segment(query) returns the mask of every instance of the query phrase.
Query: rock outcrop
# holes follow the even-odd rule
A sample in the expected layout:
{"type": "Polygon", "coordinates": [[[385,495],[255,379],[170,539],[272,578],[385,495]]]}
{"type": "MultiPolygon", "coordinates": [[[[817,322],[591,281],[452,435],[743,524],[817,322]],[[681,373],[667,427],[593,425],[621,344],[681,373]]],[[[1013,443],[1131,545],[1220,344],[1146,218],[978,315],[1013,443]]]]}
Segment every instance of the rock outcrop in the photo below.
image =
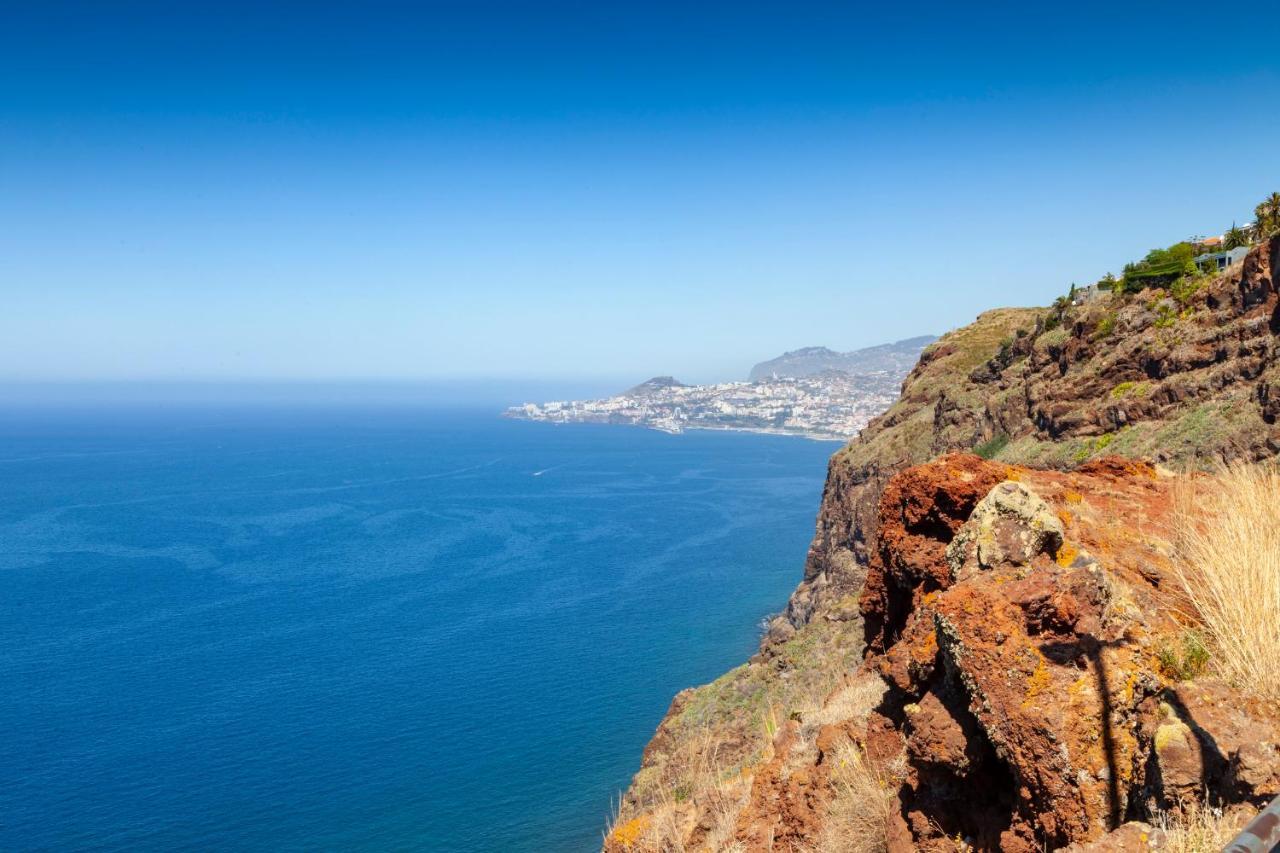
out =
{"type": "Polygon", "coordinates": [[[1074,473],[1035,471],[953,454],[894,477],[879,507],[882,548],[873,560],[862,600],[871,652],[866,662],[890,684],[890,695],[875,713],[885,715],[884,727],[901,733],[906,764],[896,836],[901,850],[955,850],[957,837],[982,850],[1036,851],[1096,840],[1130,822],[1209,797],[1222,802],[1256,806],[1280,791],[1279,712],[1272,704],[1240,702],[1239,693],[1207,678],[1180,685],[1161,671],[1161,652],[1180,636],[1180,605],[1169,572],[1172,479],[1144,464],[1112,459],[1083,466],[1074,473]],[[969,519],[961,526],[921,526],[914,510],[943,502],[969,519]],[[910,560],[902,561],[897,542],[933,537],[935,544],[913,543],[910,560]],[[973,483],[1000,481],[975,503],[973,483]],[[905,619],[884,619],[884,613],[906,613],[905,619]]]}
{"type": "Polygon", "coordinates": [[[1279,236],[1251,251],[1241,264],[1172,298],[1162,290],[1111,296],[1060,309],[1000,309],[982,314],[973,324],[947,334],[927,349],[904,383],[900,400],[832,458],[816,529],[801,582],[770,634],[776,642],[823,610],[826,602],[858,590],[876,542],[876,506],[886,482],[895,472],[945,452],[977,449],[1001,461],[1064,469],[1103,455],[1120,455],[1175,466],[1233,459],[1260,459],[1280,453],[1280,298],[1280,240],[1279,236]]]}
{"type": "Polygon", "coordinates": [[[1213,477],[1175,478],[1174,468],[1274,456],[1280,448],[1280,297],[1271,271],[1280,267],[1280,237],[1223,274],[1168,296],[1162,290],[1101,298],[1079,306],[991,311],[927,349],[894,406],[833,458],[803,580],[752,660],[712,684],[679,695],[647,751],[606,848],[618,850],[1148,850],[1167,843],[1157,821],[1209,801],[1241,816],[1280,792],[1280,710],[1190,667],[1169,664],[1188,643],[1188,606],[1174,577],[1175,489],[1214,489],[1213,477]],[[854,841],[870,827],[884,835],[880,849],[854,841]]]}

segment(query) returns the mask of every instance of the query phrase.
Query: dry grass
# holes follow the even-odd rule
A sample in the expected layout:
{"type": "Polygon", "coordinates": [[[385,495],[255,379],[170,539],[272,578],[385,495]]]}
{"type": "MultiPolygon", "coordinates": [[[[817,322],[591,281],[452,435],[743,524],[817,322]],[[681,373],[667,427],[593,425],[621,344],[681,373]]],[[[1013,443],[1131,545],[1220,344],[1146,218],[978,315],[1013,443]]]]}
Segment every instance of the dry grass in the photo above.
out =
{"type": "Polygon", "coordinates": [[[1164,845],[1159,848],[1163,853],[1219,853],[1242,829],[1245,822],[1236,817],[1226,814],[1220,809],[1196,805],[1179,814],[1169,813],[1158,815],[1154,825],[1165,833],[1164,845]]]}
{"type": "Polygon", "coordinates": [[[889,821],[898,806],[898,792],[901,782],[901,767],[877,770],[857,746],[851,745],[835,755],[831,778],[834,795],[830,806],[829,819],[819,847],[821,853],[884,853],[887,849],[886,835],[889,821]]]}
{"type": "MultiPolygon", "coordinates": [[[[684,853],[688,851],[738,851],[742,846],[734,839],[738,818],[749,800],[753,775],[741,765],[725,767],[719,759],[723,733],[712,727],[704,727],[701,732],[682,741],[668,765],[680,768],[678,777],[669,779],[648,801],[642,814],[614,815],[605,836],[608,848],[633,853],[684,853]]],[[[896,807],[897,779],[890,773],[875,773],[852,744],[833,758],[832,782],[834,793],[830,837],[822,840],[822,853],[868,853],[882,849],[888,810],[896,807]]],[[[793,686],[787,697],[801,716],[800,744],[791,751],[799,766],[816,758],[815,736],[822,725],[850,721],[863,727],[872,708],[880,702],[887,688],[877,675],[862,673],[843,679],[835,690],[807,681],[793,686]]],[[[764,765],[774,758],[774,740],[788,717],[771,703],[761,712],[757,735],[763,743],[754,761],[764,765]]]]}
{"type": "Polygon", "coordinates": [[[1274,467],[1235,465],[1223,469],[1209,485],[1185,481],[1180,493],[1181,560],[1176,563],[1177,574],[1213,645],[1213,666],[1228,681],[1247,692],[1270,698],[1280,698],[1280,591],[1280,475],[1274,467]]]}
{"type": "Polygon", "coordinates": [[[732,852],[738,849],[733,837],[736,820],[750,795],[751,775],[723,769],[718,760],[716,740],[709,730],[688,744],[686,760],[689,772],[675,789],[663,789],[647,813],[623,821],[615,814],[604,837],[614,848],[636,853],[683,853],[690,849],[687,842],[696,825],[705,817],[711,828],[695,849],[732,852]]]}
{"type": "Polygon", "coordinates": [[[802,711],[802,722],[801,734],[806,742],[811,742],[821,726],[852,720],[857,727],[865,726],[871,710],[879,704],[888,688],[881,678],[871,674],[861,673],[840,686],[812,709],[806,708],[802,711]]]}
{"type": "Polygon", "coordinates": [[[1104,625],[1110,628],[1127,624],[1142,614],[1136,603],[1130,586],[1115,574],[1107,571],[1099,571],[1098,576],[1103,592],[1103,601],[1102,620],[1104,625]]]}
{"type": "MultiPolygon", "coordinates": [[[[817,850],[821,853],[880,853],[886,849],[886,827],[893,812],[898,806],[897,794],[901,779],[900,768],[880,770],[871,764],[857,744],[849,744],[832,756],[831,784],[832,796],[825,829],[818,841],[817,850]]],[[[883,698],[888,686],[877,675],[860,673],[846,681],[825,699],[820,707],[804,715],[801,736],[810,742],[823,725],[852,721],[857,729],[865,727],[870,712],[883,698]]]]}

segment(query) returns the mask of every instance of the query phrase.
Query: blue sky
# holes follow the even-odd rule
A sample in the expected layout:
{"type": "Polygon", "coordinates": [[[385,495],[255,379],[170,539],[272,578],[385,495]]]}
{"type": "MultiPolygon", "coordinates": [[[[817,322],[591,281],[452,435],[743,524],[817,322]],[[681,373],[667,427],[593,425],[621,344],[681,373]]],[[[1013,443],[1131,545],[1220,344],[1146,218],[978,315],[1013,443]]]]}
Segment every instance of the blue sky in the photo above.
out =
{"type": "Polygon", "coordinates": [[[992,306],[1042,303],[1161,244],[1226,228],[1280,183],[1279,15],[1174,4],[916,4],[908,8],[806,3],[44,3],[7,7],[0,50],[0,380],[331,380],[502,377],[636,380],[663,372],[693,381],[743,377],[752,363],[805,344],[845,349],[951,328],[992,306]]]}

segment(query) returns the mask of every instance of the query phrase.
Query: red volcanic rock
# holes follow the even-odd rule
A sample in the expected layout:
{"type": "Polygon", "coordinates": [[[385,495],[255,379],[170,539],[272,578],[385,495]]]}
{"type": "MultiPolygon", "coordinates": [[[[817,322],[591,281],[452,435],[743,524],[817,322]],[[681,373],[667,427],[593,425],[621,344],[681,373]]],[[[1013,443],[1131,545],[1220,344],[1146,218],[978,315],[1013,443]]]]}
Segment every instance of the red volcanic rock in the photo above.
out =
{"type": "Polygon", "coordinates": [[[1006,478],[1008,466],[991,463],[971,454],[951,454],[929,464],[908,469],[889,481],[880,500],[878,547],[872,558],[860,602],[869,649],[881,652],[896,640],[909,616],[927,594],[949,587],[952,574],[945,554],[948,542],[994,485],[1006,478]]]}
{"type": "Polygon", "coordinates": [[[1280,791],[1276,709],[1241,701],[1239,694],[1213,681],[1171,684],[1161,675],[1155,653],[1158,637],[1176,634],[1175,601],[1157,586],[1168,544],[1154,534],[1133,535],[1139,521],[1149,529],[1169,529],[1171,481],[1127,460],[1102,460],[1071,474],[1008,468],[967,457],[944,457],[893,477],[881,502],[880,545],[863,598],[870,666],[891,685],[886,705],[899,702],[907,774],[900,793],[903,821],[890,832],[900,849],[947,850],[957,836],[984,850],[1036,851],[1092,842],[1126,850],[1142,833],[1125,822],[1210,796],[1228,802],[1256,802],[1280,791]],[[909,607],[901,630],[877,615],[909,607]],[[952,573],[944,572],[938,555],[950,550],[952,573]],[[956,526],[953,512],[966,510],[970,517],[956,526]],[[1005,473],[1017,479],[990,485],[990,480],[1005,473]],[[987,495],[975,494],[974,483],[989,487],[987,495]]]}

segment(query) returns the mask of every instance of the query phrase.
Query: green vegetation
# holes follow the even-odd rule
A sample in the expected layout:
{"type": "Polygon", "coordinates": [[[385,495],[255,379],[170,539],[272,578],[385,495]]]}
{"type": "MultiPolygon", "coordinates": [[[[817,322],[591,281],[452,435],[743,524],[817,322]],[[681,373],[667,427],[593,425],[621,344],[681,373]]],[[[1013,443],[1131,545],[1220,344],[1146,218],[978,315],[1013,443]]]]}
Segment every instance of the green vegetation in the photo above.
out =
{"type": "Polygon", "coordinates": [[[1255,238],[1260,239],[1265,239],[1280,232],[1280,193],[1273,192],[1255,208],[1255,238]]]}
{"type": "Polygon", "coordinates": [[[1093,340],[1101,340],[1111,336],[1114,330],[1117,319],[1117,312],[1112,311],[1104,315],[1095,328],[1092,335],[1093,340]]]}
{"type": "Polygon", "coordinates": [[[1009,443],[1011,438],[1007,434],[1001,433],[988,440],[977,445],[973,448],[973,452],[984,459],[994,459],[1009,443]]]}
{"type": "Polygon", "coordinates": [[[1191,243],[1183,241],[1164,249],[1152,249],[1141,261],[1130,263],[1125,266],[1122,278],[1124,292],[1135,292],[1149,286],[1166,286],[1182,276],[1196,274],[1197,270],[1194,260],[1195,250],[1191,243]]]}
{"type": "Polygon", "coordinates": [[[996,357],[1001,363],[1007,363],[1011,356],[1014,342],[1014,338],[1010,336],[1001,340],[996,357]]]}
{"type": "MultiPolygon", "coordinates": [[[[810,708],[837,684],[841,673],[856,667],[861,659],[861,632],[856,623],[817,620],[800,628],[793,637],[778,647],[776,657],[767,663],[748,663],[731,670],[713,682],[694,689],[673,722],[682,729],[694,731],[708,727],[741,729],[754,737],[776,722],[771,720],[771,713],[785,719],[793,710],[810,708]]],[[[856,610],[857,602],[854,597],[841,605],[856,610]]]]}
{"type": "Polygon", "coordinates": [[[1247,230],[1239,227],[1233,222],[1231,228],[1225,233],[1224,238],[1223,248],[1228,251],[1233,249],[1250,245],[1250,236],[1247,230]]]}
{"type": "Polygon", "coordinates": [[[1259,431],[1268,429],[1257,407],[1235,405],[1229,402],[1213,401],[1195,406],[1168,420],[1133,424],[1117,433],[1111,452],[1130,457],[1147,457],[1159,454],[1171,466],[1195,462],[1199,466],[1206,464],[1200,455],[1201,448],[1246,445],[1259,431]]]}
{"type": "Polygon", "coordinates": [[[1161,672],[1167,677],[1176,681],[1186,681],[1196,677],[1204,672],[1210,659],[1210,653],[1202,635],[1194,630],[1184,630],[1176,644],[1167,639],[1162,640],[1156,650],[1157,658],[1161,672]]]}
{"type": "MultiPolygon", "coordinates": [[[[1216,270],[1199,271],[1194,260],[1198,252],[1197,245],[1183,240],[1163,249],[1153,249],[1141,260],[1127,264],[1119,281],[1109,274],[1098,282],[1099,289],[1133,293],[1147,287],[1182,287],[1183,295],[1174,297],[1183,305],[1200,286],[1191,284],[1201,277],[1214,274],[1216,270]]],[[[1228,251],[1243,247],[1280,233],[1280,193],[1273,192],[1254,208],[1256,220],[1252,228],[1243,228],[1234,223],[1223,236],[1221,248],[1228,251]]]]}
{"type": "MultiPolygon", "coordinates": [[[[1070,297],[1057,297],[1050,309],[1049,313],[1042,319],[1043,331],[1051,331],[1061,326],[1066,315],[1072,305],[1070,297]]],[[[1074,283],[1071,290],[1074,294],[1074,283]]]]}
{"type": "Polygon", "coordinates": [[[1170,294],[1180,307],[1188,307],[1194,295],[1203,288],[1208,279],[1212,277],[1213,272],[1202,272],[1196,275],[1181,277],[1170,286],[1170,294]]]}
{"type": "Polygon", "coordinates": [[[1145,397],[1150,396],[1152,388],[1151,383],[1144,381],[1140,382],[1130,381],[1120,383],[1113,388],[1110,395],[1114,399],[1122,399],[1128,396],[1141,397],[1145,397]]]}
{"type": "Polygon", "coordinates": [[[1068,340],[1069,336],[1066,330],[1062,328],[1055,328],[1040,335],[1035,341],[1034,345],[1037,350],[1048,351],[1061,346],[1068,340]]]}
{"type": "Polygon", "coordinates": [[[967,379],[970,373],[997,355],[1002,341],[1034,326],[1044,309],[1026,308],[1005,308],[984,312],[972,324],[945,334],[932,348],[935,354],[932,360],[905,385],[903,395],[877,422],[863,432],[859,441],[848,444],[835,457],[841,465],[860,466],[873,461],[904,461],[912,464],[926,461],[933,455],[934,433],[934,403],[943,393],[956,407],[978,410],[985,404],[985,395],[967,379]]]}
{"type": "Polygon", "coordinates": [[[1081,439],[1072,456],[1072,460],[1077,463],[1081,463],[1110,446],[1116,437],[1116,433],[1105,433],[1092,439],[1087,438],[1081,439]]]}

